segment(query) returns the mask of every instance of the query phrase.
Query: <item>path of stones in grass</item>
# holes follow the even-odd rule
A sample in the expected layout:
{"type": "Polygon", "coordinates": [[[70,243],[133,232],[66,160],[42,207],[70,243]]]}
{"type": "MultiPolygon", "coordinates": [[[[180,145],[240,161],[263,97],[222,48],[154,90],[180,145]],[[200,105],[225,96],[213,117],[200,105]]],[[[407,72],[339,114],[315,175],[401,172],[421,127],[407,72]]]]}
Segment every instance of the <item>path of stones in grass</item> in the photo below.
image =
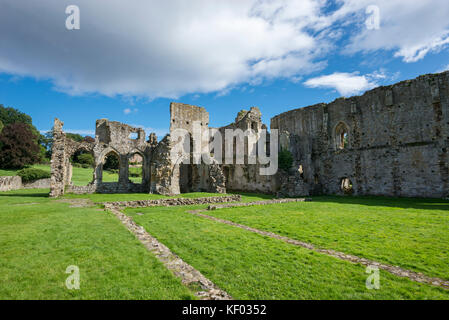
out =
{"type": "Polygon", "coordinates": [[[138,240],[162,262],[175,276],[181,279],[183,284],[193,290],[201,289],[195,293],[196,296],[204,300],[231,300],[232,298],[228,293],[222,290],[193,267],[185,262],[179,257],[170,251],[170,249],[161,243],[155,238],[150,235],[144,228],[135,223],[132,218],[124,214],[115,207],[111,205],[105,204],[105,209],[113,213],[127,228],[131,232],[136,236],[138,240]]]}
{"type": "Polygon", "coordinates": [[[348,261],[355,264],[359,263],[365,266],[370,266],[379,268],[399,277],[404,277],[416,282],[428,284],[435,286],[441,287],[445,289],[449,289],[449,282],[439,278],[429,277],[423,274],[400,268],[396,266],[386,265],[378,262],[332,250],[318,248],[311,244],[299,241],[273,233],[257,229],[211,216],[200,213],[208,211],[204,209],[188,211],[187,212],[203,218],[243,229],[252,232],[265,236],[284,241],[284,242],[305,248],[313,251],[331,256],[343,260],[348,261]]]}

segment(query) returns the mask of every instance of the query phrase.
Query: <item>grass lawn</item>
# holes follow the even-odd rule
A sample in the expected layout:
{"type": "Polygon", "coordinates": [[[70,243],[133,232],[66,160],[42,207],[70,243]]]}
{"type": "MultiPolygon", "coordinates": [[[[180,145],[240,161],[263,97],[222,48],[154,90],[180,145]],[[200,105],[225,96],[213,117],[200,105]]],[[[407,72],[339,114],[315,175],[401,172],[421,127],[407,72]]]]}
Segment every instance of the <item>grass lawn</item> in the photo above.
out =
{"type": "MultiPolygon", "coordinates": [[[[94,169],[92,168],[85,168],[73,167],[72,174],[72,181],[74,185],[79,186],[84,186],[92,182],[94,169]]],[[[107,172],[109,171],[103,171],[103,182],[118,182],[118,174],[107,172]]],[[[0,176],[12,176],[17,175],[18,170],[12,170],[0,169],[0,176]]],[[[46,164],[37,164],[32,166],[34,168],[42,169],[42,170],[50,172],[50,165],[46,164]]],[[[135,183],[139,183],[143,182],[141,177],[129,177],[129,179],[135,183]]],[[[136,168],[132,168],[133,170],[136,168]]]]}
{"type": "Polygon", "coordinates": [[[95,207],[85,208],[70,208],[68,204],[47,198],[48,190],[21,190],[0,193],[0,299],[193,299],[193,294],[176,278],[149,252],[135,238],[114,216],[95,207]],[[80,290],[68,290],[65,286],[65,280],[69,275],[64,272],[69,265],[77,265],[80,270],[80,290]]]}
{"type": "MultiPolygon", "coordinates": [[[[194,299],[193,292],[181,284],[113,215],[100,210],[98,205],[81,208],[70,208],[70,204],[48,198],[48,189],[35,190],[20,190],[0,193],[0,299],[194,299]],[[65,286],[66,268],[71,265],[79,266],[81,274],[81,290],[68,290],[65,286]]],[[[273,239],[189,214],[188,210],[208,207],[204,205],[189,207],[160,207],[129,209],[125,211],[175,253],[237,299],[449,299],[449,291],[417,283],[380,271],[381,290],[367,290],[365,286],[367,275],[364,267],[323,255],[273,239]]],[[[208,214],[315,244],[320,247],[333,249],[448,279],[449,233],[449,201],[422,199],[402,199],[358,197],[315,197],[312,202],[233,208],[207,212],[208,214]]],[[[88,199],[94,202],[157,199],[165,196],[144,194],[102,194],[80,195],[67,194],[61,200],[88,199]]],[[[272,198],[268,195],[244,193],[241,200],[246,202],[272,198]]],[[[208,193],[190,193],[179,197],[204,197],[217,195],[208,193]]],[[[92,178],[82,168],[80,182],[85,184],[92,178]]]]}
{"type": "MultiPolygon", "coordinates": [[[[83,195],[69,194],[65,194],[64,199],[89,199],[94,202],[122,201],[146,200],[166,198],[174,198],[178,197],[189,198],[208,197],[212,197],[221,196],[214,193],[196,192],[194,193],[182,194],[174,196],[166,196],[154,194],[137,193],[133,194],[89,194],[83,195]]],[[[259,201],[263,199],[268,199],[274,197],[269,195],[264,195],[249,193],[239,193],[242,197],[242,202],[246,202],[259,201]]]]}
{"type": "MultiPolygon", "coordinates": [[[[182,258],[237,299],[449,299],[449,291],[412,282],[407,279],[397,277],[381,271],[381,290],[367,290],[365,286],[367,275],[363,266],[353,264],[320,254],[273,239],[255,234],[244,230],[195,216],[185,212],[194,208],[204,208],[205,206],[171,208],[161,207],[129,209],[125,211],[154,236],[182,258]]],[[[241,208],[231,209],[237,214],[241,208]]]]}
{"type": "MultiPolygon", "coordinates": [[[[19,170],[1,169],[0,170],[0,176],[15,176],[19,170]]],[[[42,170],[50,172],[50,165],[42,164],[37,164],[32,166],[34,168],[42,169],[42,170]]]]}
{"type": "Polygon", "coordinates": [[[312,202],[262,206],[244,207],[236,209],[225,209],[208,212],[209,215],[268,231],[313,244],[323,248],[332,249],[416,271],[449,280],[449,201],[430,199],[400,199],[376,197],[316,197],[312,202]]]}

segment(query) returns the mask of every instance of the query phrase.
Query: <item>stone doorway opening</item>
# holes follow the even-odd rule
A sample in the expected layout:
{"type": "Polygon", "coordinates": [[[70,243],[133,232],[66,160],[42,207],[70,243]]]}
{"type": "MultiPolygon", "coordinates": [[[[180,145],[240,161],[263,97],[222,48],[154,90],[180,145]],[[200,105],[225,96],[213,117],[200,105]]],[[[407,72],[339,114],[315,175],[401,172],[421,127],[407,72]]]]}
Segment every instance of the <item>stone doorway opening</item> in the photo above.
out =
{"type": "Polygon", "coordinates": [[[346,177],[341,179],[341,183],[340,187],[342,192],[346,195],[352,195],[353,193],[353,186],[352,182],[348,177],[347,179],[346,177]]]}

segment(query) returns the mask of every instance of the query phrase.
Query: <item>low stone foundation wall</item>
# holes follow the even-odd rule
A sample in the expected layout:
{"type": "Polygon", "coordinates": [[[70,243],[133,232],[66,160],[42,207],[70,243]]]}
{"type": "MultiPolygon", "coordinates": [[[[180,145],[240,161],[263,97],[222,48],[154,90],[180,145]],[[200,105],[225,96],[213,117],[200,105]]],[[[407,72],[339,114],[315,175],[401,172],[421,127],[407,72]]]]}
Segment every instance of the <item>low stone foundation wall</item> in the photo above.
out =
{"type": "Polygon", "coordinates": [[[234,203],[226,204],[210,205],[207,210],[214,210],[226,208],[242,207],[258,205],[280,204],[282,203],[303,202],[307,202],[312,201],[311,199],[307,198],[297,198],[293,199],[279,199],[267,200],[251,202],[243,203],[234,203]]]}
{"type": "Polygon", "coordinates": [[[22,188],[22,181],[21,177],[17,176],[3,176],[1,177],[0,178],[0,191],[8,191],[20,189],[22,188]]]}
{"type": "Polygon", "coordinates": [[[26,189],[45,189],[50,188],[51,179],[49,178],[47,179],[43,179],[37,180],[33,182],[27,183],[23,183],[23,188],[26,189]]]}
{"type": "Polygon", "coordinates": [[[22,178],[19,176],[1,176],[0,179],[0,192],[5,191],[10,191],[22,189],[43,189],[50,188],[50,180],[52,179],[42,179],[27,183],[22,183],[22,178]]]}
{"type": "Polygon", "coordinates": [[[98,184],[93,183],[86,186],[80,186],[70,185],[66,186],[65,193],[82,194],[90,194],[94,193],[109,194],[115,194],[120,193],[124,194],[129,193],[148,193],[147,187],[145,185],[132,183],[132,182],[125,184],[121,184],[117,182],[106,182],[98,184]]]}
{"type": "Polygon", "coordinates": [[[110,202],[102,203],[107,207],[119,207],[136,208],[143,207],[166,206],[177,206],[196,205],[218,203],[236,202],[241,201],[241,195],[231,195],[229,196],[206,197],[200,198],[172,198],[168,199],[146,200],[129,201],[119,202],[110,202]]]}

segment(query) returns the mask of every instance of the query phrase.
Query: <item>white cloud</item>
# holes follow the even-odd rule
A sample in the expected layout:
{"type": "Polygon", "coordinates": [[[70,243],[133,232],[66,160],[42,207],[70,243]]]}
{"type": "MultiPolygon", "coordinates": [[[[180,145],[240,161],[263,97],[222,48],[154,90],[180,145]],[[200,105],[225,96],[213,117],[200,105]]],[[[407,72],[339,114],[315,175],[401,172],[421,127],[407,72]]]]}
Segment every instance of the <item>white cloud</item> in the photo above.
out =
{"type": "Polygon", "coordinates": [[[161,1],[157,0],[148,1],[128,0],[125,5],[121,0],[100,1],[80,0],[67,1],[45,0],[31,3],[13,0],[3,0],[0,12],[0,38],[2,42],[0,50],[0,72],[53,80],[56,89],[73,95],[98,92],[108,96],[113,95],[174,98],[187,93],[219,92],[246,82],[259,81],[263,79],[296,76],[310,72],[322,66],[316,59],[315,52],[320,47],[314,38],[304,29],[319,24],[322,0],[285,1],[249,0],[238,1],[182,0],[161,1]],[[69,4],[79,5],[81,21],[80,30],[65,30],[65,7],[69,4]],[[263,8],[266,2],[272,2],[271,9],[277,8],[276,13],[263,8]]]}
{"type": "Polygon", "coordinates": [[[344,4],[334,15],[334,20],[343,17],[359,25],[358,31],[354,33],[346,50],[349,54],[360,51],[393,50],[395,57],[400,57],[405,62],[410,63],[423,59],[428,53],[437,52],[447,47],[449,40],[449,2],[444,0],[407,1],[399,0],[341,0],[344,4]],[[368,30],[363,23],[366,19],[365,9],[369,5],[377,5],[380,10],[380,30],[368,30]]]}
{"type": "MultiPolygon", "coordinates": [[[[91,136],[95,136],[95,130],[81,129],[64,129],[64,132],[68,133],[79,134],[84,136],[88,135],[91,136]]],[[[52,129],[47,129],[49,130],[40,130],[40,133],[43,134],[44,134],[50,131],[52,129]]]]}
{"type": "Polygon", "coordinates": [[[342,96],[347,96],[359,93],[375,87],[377,84],[369,79],[367,76],[361,76],[356,73],[341,73],[337,72],[332,74],[318,77],[307,80],[304,85],[311,88],[329,88],[337,90],[342,96]]]}
{"type": "Polygon", "coordinates": [[[121,95],[125,99],[167,97],[174,98],[190,93],[198,94],[210,92],[225,93],[246,83],[256,85],[267,79],[287,78],[295,81],[314,71],[325,69],[327,55],[340,53],[341,41],[350,36],[345,52],[350,53],[374,51],[384,49],[392,51],[406,62],[414,62],[433,52],[444,49],[449,43],[449,2],[445,0],[408,1],[400,0],[337,0],[340,8],[333,12],[326,12],[328,0],[251,0],[229,1],[194,0],[149,1],[129,0],[125,3],[120,0],[99,1],[83,0],[51,0],[29,1],[3,0],[0,15],[0,72],[51,80],[56,90],[75,95],[90,93],[98,93],[109,96],[121,95]],[[65,7],[74,4],[80,7],[81,29],[69,31],[65,29],[65,7]],[[367,30],[364,23],[366,18],[365,7],[379,5],[381,16],[380,30],[367,30]]]}

